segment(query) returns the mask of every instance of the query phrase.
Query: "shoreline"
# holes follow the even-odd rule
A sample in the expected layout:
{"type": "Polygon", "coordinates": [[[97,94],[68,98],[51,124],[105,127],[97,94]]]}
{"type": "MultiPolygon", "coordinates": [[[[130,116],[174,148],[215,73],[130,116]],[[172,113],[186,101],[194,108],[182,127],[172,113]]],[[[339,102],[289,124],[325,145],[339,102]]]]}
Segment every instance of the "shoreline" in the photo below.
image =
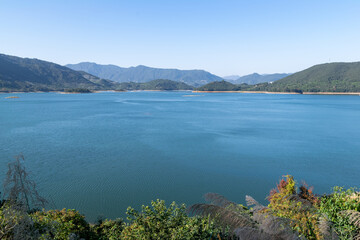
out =
{"type": "MultiPolygon", "coordinates": [[[[123,91],[111,90],[97,90],[89,93],[93,93],[112,92],[120,92],[118,93],[125,92],[182,92],[203,93],[241,93],[262,94],[290,94],[295,95],[293,94],[302,95],[359,95],[360,97],[360,92],[305,92],[301,93],[291,92],[279,92],[257,91],[208,91],[186,90],[127,90],[123,91]]],[[[50,91],[46,92],[42,91],[26,92],[22,92],[14,91],[12,92],[0,92],[0,94],[13,94],[34,93],[47,93],[68,94],[83,94],[85,93],[77,92],[72,92],[54,91],[50,91]]]]}
{"type": "Polygon", "coordinates": [[[243,93],[262,94],[286,94],[309,95],[360,95],[360,92],[305,92],[301,93],[291,92],[277,92],[259,91],[193,91],[193,93],[243,93]]]}

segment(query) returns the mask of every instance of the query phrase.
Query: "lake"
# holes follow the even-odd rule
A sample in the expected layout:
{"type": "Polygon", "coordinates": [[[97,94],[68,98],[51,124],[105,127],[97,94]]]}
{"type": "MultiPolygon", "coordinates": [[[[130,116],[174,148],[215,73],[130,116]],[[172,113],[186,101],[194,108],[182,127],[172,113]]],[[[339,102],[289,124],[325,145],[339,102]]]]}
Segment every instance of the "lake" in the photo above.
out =
{"type": "Polygon", "coordinates": [[[26,93],[20,94],[0,94],[0,180],[5,178],[8,162],[21,152],[25,157],[25,165],[38,185],[39,192],[51,202],[48,208],[74,208],[86,215],[88,220],[93,221],[99,216],[111,218],[124,217],[127,206],[138,208],[143,204],[149,205],[151,200],[164,199],[168,203],[174,201],[188,205],[204,201],[202,196],[208,192],[217,192],[236,202],[245,203],[245,196],[250,195],[265,204],[267,195],[283,175],[292,174],[299,183],[304,179],[319,194],[330,192],[332,186],[358,186],[360,181],[360,96],[354,96],[217,93],[165,92],[105,92],[90,94],[26,93]],[[19,96],[19,99],[4,99],[8,96],[19,96]]]}

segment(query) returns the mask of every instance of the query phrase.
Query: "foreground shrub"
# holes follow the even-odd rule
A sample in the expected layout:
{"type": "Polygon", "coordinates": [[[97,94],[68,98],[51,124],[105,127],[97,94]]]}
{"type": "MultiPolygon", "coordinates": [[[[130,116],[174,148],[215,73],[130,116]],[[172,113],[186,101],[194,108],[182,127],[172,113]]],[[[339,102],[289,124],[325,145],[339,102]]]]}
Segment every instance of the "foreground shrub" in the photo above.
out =
{"type": "Polygon", "coordinates": [[[360,239],[360,226],[359,222],[358,222],[356,216],[360,214],[360,193],[353,188],[345,190],[344,188],[340,187],[334,187],[333,193],[329,195],[323,196],[321,199],[319,210],[322,214],[323,212],[333,224],[333,228],[341,240],[342,239],[360,239]]]}
{"type": "Polygon", "coordinates": [[[75,210],[70,210],[62,209],[64,210],[59,210],[41,211],[31,214],[32,218],[33,218],[35,227],[38,229],[41,235],[41,239],[50,239],[63,240],[84,238],[85,239],[92,239],[92,234],[90,230],[89,224],[85,221],[85,217],[75,210]]]}
{"type": "Polygon", "coordinates": [[[313,195],[311,189],[310,191],[304,186],[301,187],[301,191],[299,194],[297,193],[296,184],[292,176],[287,175],[280,182],[277,186],[277,189],[273,189],[270,193],[269,199],[270,203],[268,206],[268,212],[276,216],[283,218],[289,219],[290,226],[300,234],[308,239],[321,239],[322,235],[320,231],[318,223],[321,215],[317,212],[316,205],[313,204],[318,202],[317,198],[313,195]]]}
{"type": "Polygon", "coordinates": [[[122,232],[125,226],[125,224],[122,219],[111,220],[105,219],[107,220],[100,221],[96,224],[91,227],[93,232],[94,232],[94,238],[100,240],[116,240],[120,239],[121,235],[122,232]]]}
{"type": "Polygon", "coordinates": [[[257,202],[255,199],[250,196],[246,196],[247,205],[252,208],[249,209],[240,204],[237,204],[228,200],[224,196],[214,193],[207,193],[204,198],[210,203],[202,203],[193,205],[189,208],[191,212],[205,216],[209,216],[214,219],[216,224],[223,227],[227,227],[234,239],[243,239],[260,240],[264,239],[271,240],[293,240],[300,239],[288,225],[288,221],[276,216],[269,214],[266,207],[257,202]]]}
{"type": "Polygon", "coordinates": [[[127,210],[128,219],[130,222],[124,229],[121,235],[121,239],[127,240],[144,239],[142,240],[153,239],[151,240],[160,239],[208,239],[212,237],[214,239],[220,234],[221,230],[215,227],[213,222],[206,218],[194,217],[188,217],[186,213],[186,208],[184,204],[179,206],[174,202],[167,208],[164,201],[158,200],[151,202],[151,206],[143,206],[141,212],[138,212],[130,207],[127,210]]]}
{"type": "Polygon", "coordinates": [[[32,220],[22,206],[15,205],[8,203],[4,203],[0,210],[0,239],[6,240],[15,239],[37,239],[38,235],[32,220]]]}

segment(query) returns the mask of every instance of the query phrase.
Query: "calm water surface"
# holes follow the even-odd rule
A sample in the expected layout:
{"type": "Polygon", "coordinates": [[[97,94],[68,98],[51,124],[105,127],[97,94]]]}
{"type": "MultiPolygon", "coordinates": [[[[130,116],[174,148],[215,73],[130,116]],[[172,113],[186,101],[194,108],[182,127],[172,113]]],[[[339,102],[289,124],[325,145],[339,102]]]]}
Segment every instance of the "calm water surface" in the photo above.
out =
{"type": "Polygon", "coordinates": [[[219,192],[234,201],[244,203],[245,195],[250,195],[265,203],[268,192],[283,175],[292,173],[298,181],[304,180],[319,193],[330,192],[332,185],[360,186],[360,96],[277,95],[226,93],[154,92],[127,92],[122,93],[72,94],[65,95],[52,93],[0,94],[0,178],[4,180],[8,162],[13,160],[13,156],[23,152],[26,159],[26,166],[38,184],[39,191],[52,202],[50,208],[75,208],[92,220],[100,215],[110,218],[123,217],[127,206],[139,207],[157,198],[189,204],[203,201],[202,196],[208,192],[219,192]],[[4,99],[17,94],[20,99],[4,99]]]}

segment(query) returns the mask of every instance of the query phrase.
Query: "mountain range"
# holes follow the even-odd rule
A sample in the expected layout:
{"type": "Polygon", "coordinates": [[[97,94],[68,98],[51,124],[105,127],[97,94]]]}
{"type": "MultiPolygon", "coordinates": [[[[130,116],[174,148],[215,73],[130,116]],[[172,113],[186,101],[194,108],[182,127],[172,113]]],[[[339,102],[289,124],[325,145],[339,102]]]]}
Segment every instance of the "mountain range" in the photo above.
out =
{"type": "Polygon", "coordinates": [[[17,91],[22,92],[47,91],[90,92],[93,90],[190,90],[194,88],[182,82],[173,81],[165,79],[158,79],[142,83],[128,82],[123,82],[121,83],[101,78],[92,74],[82,71],[76,71],[66,67],[53,63],[36,59],[24,58],[0,54],[0,92],[13,92],[17,91]]]}
{"type": "Polygon", "coordinates": [[[0,54],[0,92],[27,91],[69,91],[80,90],[84,92],[95,90],[189,90],[198,84],[208,82],[196,90],[213,91],[237,91],[241,90],[254,91],[285,92],[360,92],[360,62],[346,63],[329,63],[316,65],[304,70],[290,75],[273,82],[258,83],[254,85],[251,85],[259,79],[268,80],[282,77],[286,74],[271,74],[267,75],[253,74],[241,77],[243,80],[233,80],[232,83],[224,81],[220,78],[208,72],[201,70],[193,70],[159,69],[142,66],[127,68],[122,68],[112,65],[105,66],[92,63],[83,63],[70,66],[75,69],[80,66],[87,68],[86,71],[79,69],[79,71],[53,63],[37,59],[23,58],[0,54]],[[156,79],[166,75],[168,79],[156,79]],[[119,83],[106,78],[118,79],[119,83]],[[185,84],[190,81],[193,84],[185,84]],[[152,80],[145,79],[156,78],[152,80]]]}
{"type": "Polygon", "coordinates": [[[222,78],[212,74],[203,70],[187,70],[171,69],[153,68],[141,65],[134,67],[125,68],[113,65],[102,65],[94,63],[86,62],[75,64],[67,64],[66,67],[70,68],[77,71],[83,71],[99,77],[105,79],[107,79],[118,82],[134,82],[139,83],[146,82],[157,79],[169,79],[174,81],[183,82],[189,85],[195,86],[199,86],[214,81],[221,81],[222,78]]]}
{"type": "Polygon", "coordinates": [[[337,92],[344,93],[351,92],[360,93],[360,62],[346,63],[340,62],[338,63],[329,63],[316,65],[302,71],[290,75],[286,77],[271,83],[261,83],[253,85],[249,85],[244,83],[240,84],[235,84],[223,81],[212,82],[196,89],[200,91],[238,91],[242,90],[247,91],[287,92],[292,92],[299,93],[308,92],[312,93],[325,92],[337,92]]]}

